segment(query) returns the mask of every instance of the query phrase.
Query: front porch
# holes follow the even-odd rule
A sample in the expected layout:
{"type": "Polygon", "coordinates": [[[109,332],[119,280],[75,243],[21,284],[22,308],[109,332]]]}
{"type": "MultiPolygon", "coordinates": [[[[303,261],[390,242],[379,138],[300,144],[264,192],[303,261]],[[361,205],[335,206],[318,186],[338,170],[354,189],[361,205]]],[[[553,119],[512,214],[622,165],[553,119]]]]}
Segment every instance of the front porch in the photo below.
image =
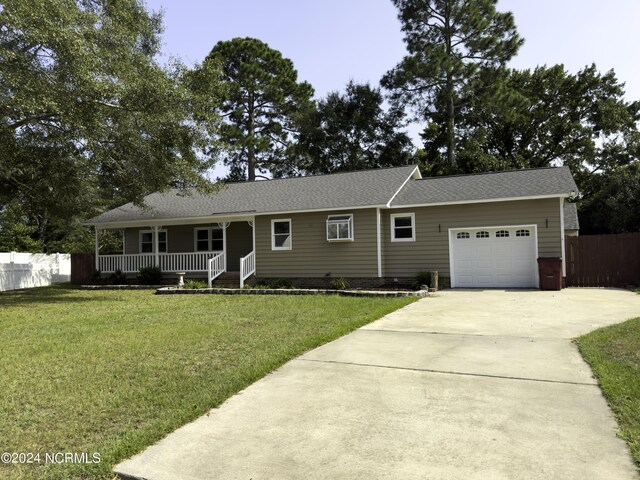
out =
{"type": "Polygon", "coordinates": [[[237,273],[240,287],[244,286],[244,281],[255,272],[255,235],[252,220],[219,222],[211,224],[152,226],[134,226],[118,230],[122,233],[122,254],[100,254],[100,228],[96,228],[95,247],[95,257],[96,269],[102,273],[113,273],[119,271],[128,275],[136,274],[144,267],[159,267],[163,274],[172,275],[182,271],[192,278],[207,278],[209,285],[225,272],[237,273]]]}
{"type": "Polygon", "coordinates": [[[141,268],[158,266],[163,273],[173,273],[182,272],[193,273],[208,272],[208,260],[220,255],[224,256],[224,252],[219,251],[217,252],[197,252],[175,253],[164,253],[126,254],[98,255],[97,269],[104,273],[112,273],[118,271],[129,274],[139,272],[141,268]]]}

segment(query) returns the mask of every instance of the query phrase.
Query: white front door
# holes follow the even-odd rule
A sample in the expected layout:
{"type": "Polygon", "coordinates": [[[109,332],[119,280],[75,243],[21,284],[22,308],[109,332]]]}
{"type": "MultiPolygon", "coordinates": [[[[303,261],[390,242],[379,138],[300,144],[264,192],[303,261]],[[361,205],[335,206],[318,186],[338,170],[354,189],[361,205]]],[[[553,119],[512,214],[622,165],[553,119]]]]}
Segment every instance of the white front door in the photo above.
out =
{"type": "Polygon", "coordinates": [[[475,228],[462,228],[449,230],[451,278],[451,287],[456,288],[474,288],[483,287],[506,288],[534,288],[538,287],[537,270],[537,226],[509,226],[507,227],[475,228]]]}

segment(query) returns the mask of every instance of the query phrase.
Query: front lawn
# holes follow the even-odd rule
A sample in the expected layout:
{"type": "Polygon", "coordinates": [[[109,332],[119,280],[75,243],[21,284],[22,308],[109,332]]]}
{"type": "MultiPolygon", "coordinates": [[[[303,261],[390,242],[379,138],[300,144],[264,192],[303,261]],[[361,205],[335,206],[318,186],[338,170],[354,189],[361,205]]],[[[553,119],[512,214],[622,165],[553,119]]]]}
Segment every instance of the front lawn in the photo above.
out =
{"type": "Polygon", "coordinates": [[[276,296],[154,295],[148,291],[82,291],[65,286],[0,293],[0,452],[41,452],[41,463],[28,465],[0,464],[0,478],[17,479],[48,478],[112,478],[110,471],[114,464],[162,438],[166,434],[199,416],[295,356],[338,337],[411,302],[415,298],[361,298],[330,296],[276,296]],[[58,452],[100,454],[100,464],[44,464],[44,454],[58,452]]]}
{"type": "Polygon", "coordinates": [[[577,341],[581,354],[590,365],[598,380],[601,388],[611,407],[617,419],[620,429],[620,436],[627,441],[637,465],[640,466],[640,317],[621,324],[611,326],[597,330],[581,337],[577,341]]]}

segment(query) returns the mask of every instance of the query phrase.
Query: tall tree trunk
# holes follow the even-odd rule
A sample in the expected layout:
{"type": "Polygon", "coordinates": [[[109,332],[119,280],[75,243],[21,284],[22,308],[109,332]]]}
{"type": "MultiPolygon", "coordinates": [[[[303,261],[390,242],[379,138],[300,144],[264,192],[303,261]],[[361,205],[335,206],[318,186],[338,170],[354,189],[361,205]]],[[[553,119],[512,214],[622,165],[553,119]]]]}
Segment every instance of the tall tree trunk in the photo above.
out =
{"type": "MultiPolygon", "coordinates": [[[[455,121],[454,98],[453,74],[450,60],[447,67],[446,80],[447,123],[447,158],[449,166],[453,168],[456,164],[455,151],[455,121]]],[[[451,14],[451,3],[446,1],[444,14],[445,26],[446,52],[448,61],[453,56],[452,39],[451,14]]]]}
{"type": "Polygon", "coordinates": [[[447,137],[447,159],[450,166],[453,167],[456,165],[455,145],[455,115],[454,106],[453,89],[452,86],[447,88],[447,137]]]}
{"type": "Polygon", "coordinates": [[[248,133],[249,141],[248,150],[247,167],[248,181],[253,182],[256,178],[255,171],[256,167],[255,154],[255,148],[254,141],[255,127],[254,108],[253,101],[254,103],[253,93],[249,93],[248,110],[249,119],[248,128],[248,133]]]}

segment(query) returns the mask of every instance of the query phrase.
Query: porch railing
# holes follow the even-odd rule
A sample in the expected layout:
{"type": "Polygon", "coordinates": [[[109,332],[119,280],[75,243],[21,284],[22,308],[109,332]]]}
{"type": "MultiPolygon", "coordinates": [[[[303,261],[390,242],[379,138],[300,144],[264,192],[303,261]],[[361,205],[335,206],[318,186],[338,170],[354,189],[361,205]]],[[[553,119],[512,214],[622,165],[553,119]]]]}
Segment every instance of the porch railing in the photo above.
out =
{"type": "Polygon", "coordinates": [[[213,280],[225,272],[226,268],[224,255],[221,253],[208,260],[208,287],[211,288],[213,280]]]}
{"type": "Polygon", "coordinates": [[[240,288],[244,288],[244,281],[253,274],[255,273],[256,269],[255,255],[255,251],[253,251],[246,256],[240,259],[240,288]]]}
{"type": "MultiPolygon", "coordinates": [[[[212,252],[159,253],[158,256],[159,266],[162,272],[170,273],[183,271],[190,272],[207,272],[208,268],[208,260],[214,257],[222,254],[222,252],[216,251],[212,252]]],[[[152,253],[146,253],[144,254],[136,254],[102,255],[98,255],[98,270],[105,273],[111,273],[119,270],[124,273],[136,273],[143,267],[155,266],[156,262],[156,255],[152,253]]]]}

